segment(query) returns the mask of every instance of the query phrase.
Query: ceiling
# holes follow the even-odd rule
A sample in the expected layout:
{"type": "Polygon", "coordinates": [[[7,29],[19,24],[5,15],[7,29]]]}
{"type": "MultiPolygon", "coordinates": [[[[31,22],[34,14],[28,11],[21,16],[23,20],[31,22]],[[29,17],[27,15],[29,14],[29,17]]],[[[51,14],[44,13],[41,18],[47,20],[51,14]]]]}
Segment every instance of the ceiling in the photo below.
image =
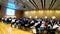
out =
{"type": "MultiPolygon", "coordinates": [[[[0,0],[0,4],[6,7],[9,7],[7,6],[9,2],[10,3],[16,5],[14,6],[16,7],[11,9],[22,10],[41,10],[39,9],[44,10],[51,9],[49,10],[54,9],[55,11],[55,9],[59,10],[60,8],[60,0],[0,0]]],[[[13,7],[13,6],[12,5],[12,7],[13,7]]]]}

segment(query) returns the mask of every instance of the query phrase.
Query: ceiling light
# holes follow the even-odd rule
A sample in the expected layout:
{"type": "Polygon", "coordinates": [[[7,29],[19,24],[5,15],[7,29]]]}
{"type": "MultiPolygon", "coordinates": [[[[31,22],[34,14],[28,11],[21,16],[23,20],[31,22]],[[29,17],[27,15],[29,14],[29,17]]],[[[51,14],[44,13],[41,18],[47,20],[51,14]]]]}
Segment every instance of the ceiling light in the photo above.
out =
{"type": "Polygon", "coordinates": [[[37,16],[34,17],[37,18],[37,16]]]}
{"type": "Polygon", "coordinates": [[[32,16],[29,16],[29,18],[32,18],[32,16]]]}
{"type": "Polygon", "coordinates": [[[55,19],[57,17],[53,16],[52,15],[52,19],[55,19]]]}
{"type": "Polygon", "coordinates": [[[45,18],[48,18],[46,15],[45,18]]]}

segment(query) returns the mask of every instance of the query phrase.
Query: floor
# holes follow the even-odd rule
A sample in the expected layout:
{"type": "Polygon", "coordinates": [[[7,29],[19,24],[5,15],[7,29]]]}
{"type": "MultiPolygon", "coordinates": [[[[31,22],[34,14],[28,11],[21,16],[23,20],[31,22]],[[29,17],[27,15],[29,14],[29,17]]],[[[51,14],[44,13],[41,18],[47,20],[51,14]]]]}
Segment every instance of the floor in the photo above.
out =
{"type": "Polygon", "coordinates": [[[31,33],[26,31],[20,30],[22,29],[12,28],[10,26],[10,24],[5,24],[1,22],[0,23],[0,34],[33,34],[31,33]]]}

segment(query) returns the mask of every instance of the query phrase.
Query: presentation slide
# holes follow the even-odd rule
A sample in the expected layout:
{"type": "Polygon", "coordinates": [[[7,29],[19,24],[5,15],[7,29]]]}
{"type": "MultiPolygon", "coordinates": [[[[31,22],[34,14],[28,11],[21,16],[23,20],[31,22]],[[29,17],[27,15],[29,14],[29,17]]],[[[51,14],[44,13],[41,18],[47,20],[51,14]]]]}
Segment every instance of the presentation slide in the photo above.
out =
{"type": "Polygon", "coordinates": [[[14,16],[15,14],[15,10],[7,8],[6,11],[6,15],[9,16],[14,16]]]}

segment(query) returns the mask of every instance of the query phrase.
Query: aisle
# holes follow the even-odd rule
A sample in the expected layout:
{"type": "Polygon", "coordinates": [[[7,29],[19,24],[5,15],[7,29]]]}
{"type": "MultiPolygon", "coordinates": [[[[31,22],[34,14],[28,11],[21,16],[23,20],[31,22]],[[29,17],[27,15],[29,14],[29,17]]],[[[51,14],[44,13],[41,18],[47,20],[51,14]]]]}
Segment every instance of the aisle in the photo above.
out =
{"type": "Polygon", "coordinates": [[[13,28],[10,27],[10,24],[5,24],[0,22],[0,34],[32,34],[32,33],[25,31],[19,29],[13,28]]]}

